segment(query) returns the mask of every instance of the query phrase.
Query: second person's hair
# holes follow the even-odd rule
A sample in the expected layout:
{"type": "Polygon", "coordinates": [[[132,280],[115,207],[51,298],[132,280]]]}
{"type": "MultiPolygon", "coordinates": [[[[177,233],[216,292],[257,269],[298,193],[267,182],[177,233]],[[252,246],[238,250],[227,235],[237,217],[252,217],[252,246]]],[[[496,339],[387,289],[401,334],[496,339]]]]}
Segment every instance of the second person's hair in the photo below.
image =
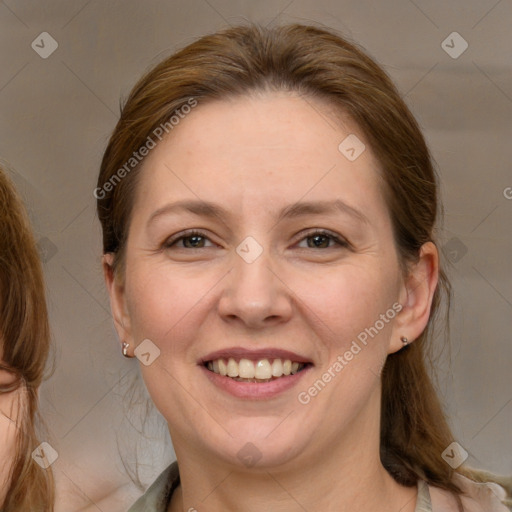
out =
{"type": "Polygon", "coordinates": [[[11,181],[0,166],[0,340],[3,350],[3,360],[18,379],[18,385],[22,388],[19,404],[20,409],[16,426],[18,432],[15,458],[10,477],[10,483],[2,512],[32,511],[37,512],[52,512],[54,508],[54,484],[51,469],[42,469],[31,456],[32,452],[40,443],[36,434],[36,425],[39,419],[38,408],[38,389],[42,381],[50,348],[50,335],[42,267],[36,244],[25,208],[11,181]]]}

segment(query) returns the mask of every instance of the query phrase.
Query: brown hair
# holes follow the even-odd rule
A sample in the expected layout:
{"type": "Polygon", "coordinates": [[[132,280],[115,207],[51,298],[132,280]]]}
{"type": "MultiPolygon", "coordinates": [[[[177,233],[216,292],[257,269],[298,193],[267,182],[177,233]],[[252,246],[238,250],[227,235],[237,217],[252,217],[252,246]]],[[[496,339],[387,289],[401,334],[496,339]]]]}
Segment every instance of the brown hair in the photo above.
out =
{"type": "MultiPolygon", "coordinates": [[[[121,269],[137,180],[138,164],[106,195],[104,187],[159,126],[165,123],[193,97],[200,103],[262,91],[294,91],[309,97],[325,100],[338,112],[350,116],[363,131],[382,168],[383,191],[392,221],[395,242],[404,276],[410,263],[417,261],[420,247],[429,240],[435,242],[436,217],[441,207],[437,198],[437,177],[428,148],[416,121],[388,76],[362,49],[331,31],[316,27],[295,24],[268,28],[253,25],[236,27],[203,37],[155,66],[135,85],[122,109],[121,116],[105,151],[97,184],[97,208],[103,231],[103,251],[114,254],[114,266],[121,269]]],[[[441,267],[439,285],[435,292],[429,324],[420,337],[411,345],[388,357],[382,376],[381,461],[398,482],[408,486],[416,485],[418,477],[458,495],[461,489],[452,480],[454,470],[440,457],[453,438],[427,368],[432,341],[432,330],[444,292],[449,307],[451,292],[450,283],[441,267]]]]}
{"type": "MultiPolygon", "coordinates": [[[[17,378],[17,385],[22,388],[19,403],[20,408],[17,421],[17,440],[16,453],[10,476],[10,483],[5,502],[0,508],[4,512],[11,512],[23,510],[50,512],[54,510],[54,489],[51,469],[43,469],[31,458],[32,451],[40,444],[37,438],[35,422],[39,421],[38,408],[38,390],[43,378],[50,345],[50,337],[43,274],[38,252],[25,208],[13,185],[0,167],[0,222],[2,233],[0,239],[0,338],[3,350],[3,362],[17,378]]],[[[13,388],[0,390],[0,392],[10,392],[13,388]]]]}

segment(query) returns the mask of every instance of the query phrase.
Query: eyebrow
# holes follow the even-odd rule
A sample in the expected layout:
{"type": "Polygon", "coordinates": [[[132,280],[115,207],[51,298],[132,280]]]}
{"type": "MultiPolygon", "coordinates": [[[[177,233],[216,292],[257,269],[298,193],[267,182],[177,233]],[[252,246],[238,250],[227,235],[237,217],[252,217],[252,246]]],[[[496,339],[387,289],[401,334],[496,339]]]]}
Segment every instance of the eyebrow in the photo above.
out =
{"type": "Polygon", "coordinates": [[[359,210],[349,205],[340,199],[329,201],[316,201],[296,203],[284,208],[277,219],[280,221],[285,218],[294,218],[306,215],[315,214],[327,214],[344,213],[365,224],[370,224],[368,218],[359,210]]]}
{"type": "Polygon", "coordinates": [[[226,210],[221,206],[211,202],[199,200],[182,200],[164,206],[156,210],[150,217],[148,221],[148,225],[158,218],[165,215],[182,212],[188,212],[198,216],[226,218],[230,216],[227,210],[226,210]]]}
{"type": "MultiPolygon", "coordinates": [[[[308,215],[313,215],[343,213],[352,217],[361,223],[369,225],[370,223],[368,219],[362,212],[346,203],[340,199],[329,201],[317,201],[301,202],[290,205],[282,209],[279,213],[277,223],[287,218],[296,218],[308,215]]],[[[225,208],[218,204],[212,202],[200,200],[183,200],[166,205],[152,213],[147,223],[149,225],[158,218],[165,215],[182,212],[188,212],[200,216],[213,218],[228,219],[233,217],[225,208]]]]}

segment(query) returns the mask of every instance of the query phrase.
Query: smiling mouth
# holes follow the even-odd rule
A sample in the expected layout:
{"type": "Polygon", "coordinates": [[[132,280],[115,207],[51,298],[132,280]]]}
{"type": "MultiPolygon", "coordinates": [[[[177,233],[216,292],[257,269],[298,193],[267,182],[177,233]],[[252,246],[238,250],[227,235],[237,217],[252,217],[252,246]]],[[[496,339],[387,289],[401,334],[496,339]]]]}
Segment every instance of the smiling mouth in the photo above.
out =
{"type": "Polygon", "coordinates": [[[226,359],[221,358],[205,362],[204,365],[209,371],[232,379],[239,382],[243,382],[260,383],[269,382],[298,373],[311,364],[309,363],[295,362],[289,359],[282,359],[278,358],[270,359],[259,359],[254,361],[249,359],[243,358],[238,359],[232,358],[226,359]]]}

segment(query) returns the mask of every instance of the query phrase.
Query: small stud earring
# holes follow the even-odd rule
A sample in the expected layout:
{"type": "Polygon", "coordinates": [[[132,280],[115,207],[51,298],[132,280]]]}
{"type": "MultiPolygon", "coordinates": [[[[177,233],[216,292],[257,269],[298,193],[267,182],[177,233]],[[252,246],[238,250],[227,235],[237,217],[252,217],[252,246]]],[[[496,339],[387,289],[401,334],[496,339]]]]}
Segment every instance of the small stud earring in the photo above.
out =
{"type": "Polygon", "coordinates": [[[128,352],[129,344],[125,342],[122,342],[122,355],[125,357],[130,358],[130,355],[129,357],[128,352]]]}
{"type": "Polygon", "coordinates": [[[409,339],[404,336],[401,337],[402,344],[403,342],[404,347],[408,345],[409,343],[409,339]]]}

